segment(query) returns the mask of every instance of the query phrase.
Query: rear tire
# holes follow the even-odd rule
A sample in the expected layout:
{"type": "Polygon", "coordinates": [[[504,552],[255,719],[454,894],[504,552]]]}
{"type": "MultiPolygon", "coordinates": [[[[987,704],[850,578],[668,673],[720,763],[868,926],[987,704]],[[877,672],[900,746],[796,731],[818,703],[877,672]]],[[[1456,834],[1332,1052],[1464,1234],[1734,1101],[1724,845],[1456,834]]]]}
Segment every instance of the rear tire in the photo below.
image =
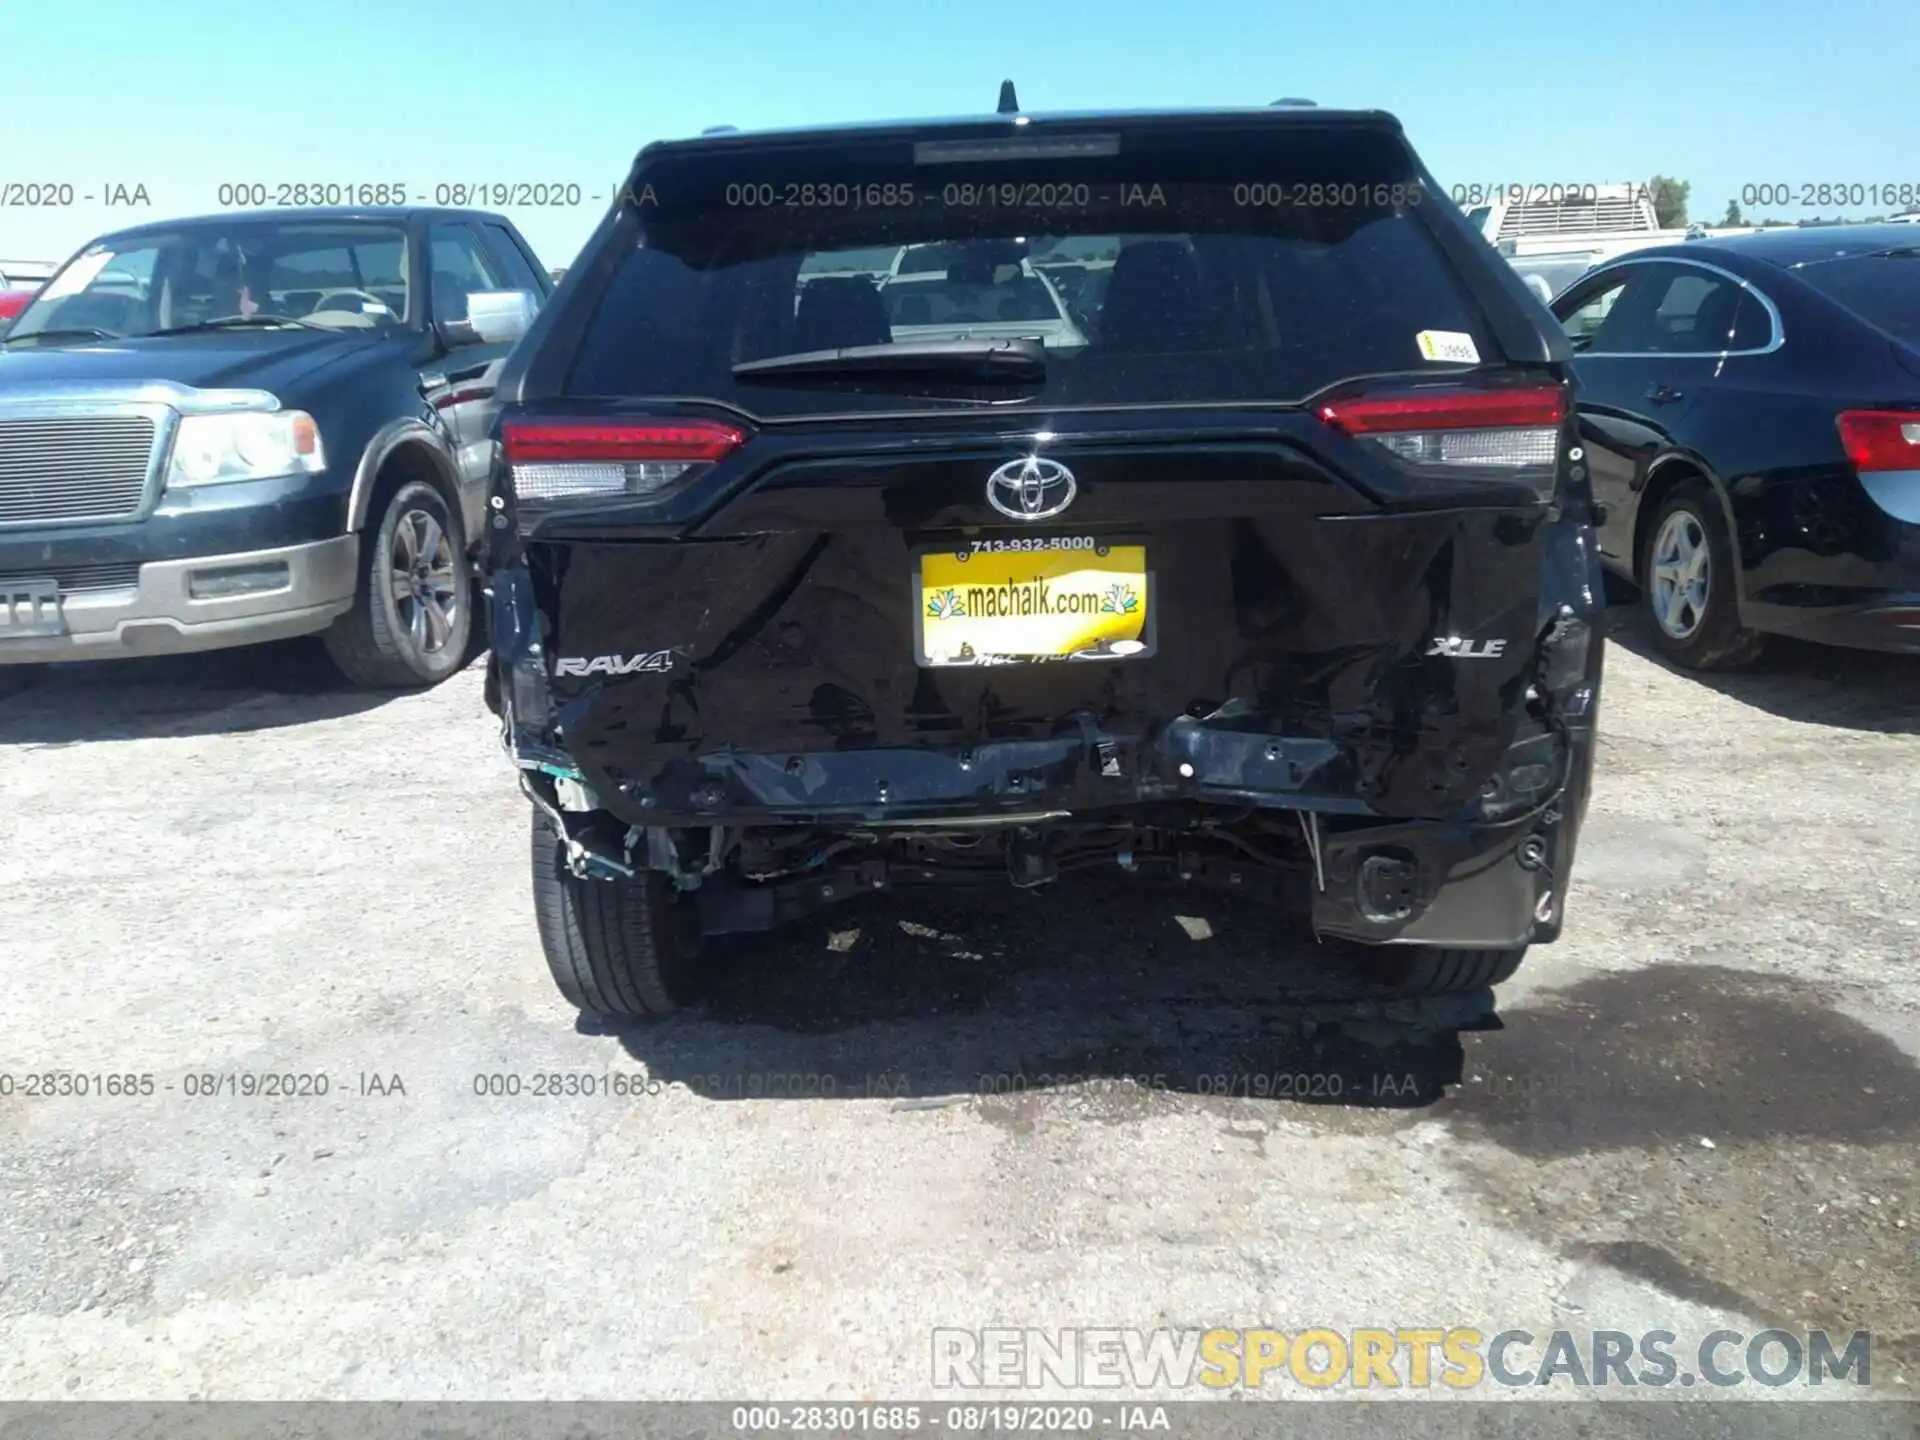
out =
{"type": "Polygon", "coordinates": [[[1714,492],[1702,482],[1688,481],[1669,494],[1652,518],[1637,566],[1642,606],[1656,646],[1667,659],[1684,668],[1703,671],[1736,669],[1753,663],[1763,653],[1768,637],[1740,623],[1735,572],[1738,561],[1722,509],[1714,492]]]}
{"type": "Polygon", "coordinates": [[[1525,946],[1513,949],[1473,949],[1430,947],[1383,947],[1378,955],[1380,979],[1386,988],[1399,995],[1418,996],[1455,993],[1492,987],[1513,977],[1526,953],[1525,946]]]}
{"type": "Polygon", "coordinates": [[[354,608],[338,618],[322,636],[329,657],[350,683],[363,688],[412,688],[436,685],[468,662],[473,621],[473,587],[467,573],[466,545],[458,514],[432,485],[417,480],[401,483],[386,503],[377,526],[363,536],[354,608]]]}
{"type": "Polygon", "coordinates": [[[706,977],[696,911],[663,875],[645,871],[629,879],[580,879],[568,868],[563,841],[553,821],[537,808],[532,815],[531,843],[532,885],[538,931],[549,969],[563,996],[582,1012],[621,1021],[660,1019],[699,998],[706,977]]]}

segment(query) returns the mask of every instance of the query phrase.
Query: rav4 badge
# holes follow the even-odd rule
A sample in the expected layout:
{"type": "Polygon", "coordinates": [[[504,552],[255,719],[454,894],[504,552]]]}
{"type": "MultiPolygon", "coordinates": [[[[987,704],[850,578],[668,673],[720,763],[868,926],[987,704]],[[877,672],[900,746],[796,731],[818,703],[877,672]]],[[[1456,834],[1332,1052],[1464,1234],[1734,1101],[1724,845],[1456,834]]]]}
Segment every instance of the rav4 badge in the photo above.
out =
{"type": "Polygon", "coordinates": [[[623,675],[644,672],[666,672],[673,668],[675,658],[672,650],[659,650],[626,656],[616,654],[591,657],[563,657],[556,661],[555,676],[623,675]]]}

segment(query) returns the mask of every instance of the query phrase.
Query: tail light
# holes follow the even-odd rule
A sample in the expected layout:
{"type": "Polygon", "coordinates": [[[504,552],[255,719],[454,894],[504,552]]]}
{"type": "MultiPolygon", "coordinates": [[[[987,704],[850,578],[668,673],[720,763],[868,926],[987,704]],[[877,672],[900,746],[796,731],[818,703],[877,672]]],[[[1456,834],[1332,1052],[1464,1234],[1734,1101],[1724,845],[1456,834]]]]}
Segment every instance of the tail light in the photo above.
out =
{"type": "Polygon", "coordinates": [[[1865,489],[1880,508],[1895,519],[1908,524],[1920,524],[1920,411],[1852,410],[1839,413],[1836,421],[1842,444],[1865,489]]]}
{"type": "Polygon", "coordinates": [[[6,324],[23,312],[32,300],[35,292],[24,290],[0,290],[0,325],[6,324]]]}
{"type": "Polygon", "coordinates": [[[1920,412],[1852,410],[1840,413],[1837,423],[1844,448],[1856,469],[1863,472],[1898,471],[1920,471],[1920,412]]]}
{"type": "Polygon", "coordinates": [[[523,508],[579,498],[643,497],[655,493],[726,457],[746,441],[743,430],[709,420],[515,419],[502,423],[501,440],[517,501],[523,508]]]}
{"type": "Polygon", "coordinates": [[[1383,395],[1362,394],[1324,404],[1318,413],[1323,423],[1380,447],[1407,468],[1449,479],[1480,479],[1531,484],[1543,494],[1551,494],[1555,480],[1561,430],[1568,410],[1564,387],[1545,385],[1491,390],[1430,389],[1383,395]]]}

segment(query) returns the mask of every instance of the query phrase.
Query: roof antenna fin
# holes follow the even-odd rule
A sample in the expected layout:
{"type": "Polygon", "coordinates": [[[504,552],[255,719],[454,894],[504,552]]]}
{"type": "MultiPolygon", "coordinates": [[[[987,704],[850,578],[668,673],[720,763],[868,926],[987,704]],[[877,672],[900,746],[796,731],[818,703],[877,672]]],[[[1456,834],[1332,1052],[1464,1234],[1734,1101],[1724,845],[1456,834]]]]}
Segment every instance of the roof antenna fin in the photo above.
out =
{"type": "Polygon", "coordinates": [[[1010,78],[1002,81],[999,94],[997,113],[1005,115],[1018,113],[1020,108],[1017,100],[1014,83],[1010,78]]]}

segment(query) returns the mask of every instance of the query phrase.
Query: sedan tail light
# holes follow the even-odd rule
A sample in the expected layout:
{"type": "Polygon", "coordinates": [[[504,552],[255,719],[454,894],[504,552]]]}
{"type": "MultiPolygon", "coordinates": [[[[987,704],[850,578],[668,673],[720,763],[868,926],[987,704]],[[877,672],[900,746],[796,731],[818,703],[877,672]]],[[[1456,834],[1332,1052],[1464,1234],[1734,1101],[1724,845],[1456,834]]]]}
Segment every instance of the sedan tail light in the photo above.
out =
{"type": "Polygon", "coordinates": [[[1920,471],[1920,411],[1851,410],[1838,414],[1837,423],[1843,446],[1856,469],[1862,472],[1920,471]]]}
{"type": "Polygon", "coordinates": [[[524,506],[581,498],[650,495],[726,457],[746,441],[746,434],[736,427],[704,419],[530,419],[505,420],[500,436],[517,500],[524,506]]]}
{"type": "Polygon", "coordinates": [[[1861,484],[1882,511],[1904,524],[1920,524],[1920,411],[1850,410],[1837,415],[1837,426],[1844,449],[1857,472],[1861,484]]]}

